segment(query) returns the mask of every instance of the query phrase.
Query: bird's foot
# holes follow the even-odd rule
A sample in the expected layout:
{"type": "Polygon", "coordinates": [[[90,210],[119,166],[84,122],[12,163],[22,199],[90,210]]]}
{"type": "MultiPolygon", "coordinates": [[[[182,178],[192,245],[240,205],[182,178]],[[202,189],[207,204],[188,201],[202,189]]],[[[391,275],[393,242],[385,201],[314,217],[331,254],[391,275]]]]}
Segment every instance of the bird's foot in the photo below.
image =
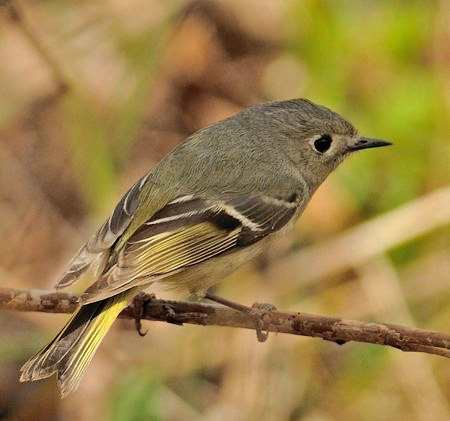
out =
{"type": "Polygon", "coordinates": [[[222,298],[210,293],[206,293],[205,298],[218,303],[235,310],[243,312],[249,315],[254,321],[257,338],[259,342],[264,342],[267,340],[269,333],[267,324],[264,319],[267,314],[272,311],[276,310],[276,307],[271,304],[265,304],[255,303],[250,307],[222,298]]]}
{"type": "Polygon", "coordinates": [[[254,319],[256,328],[256,332],[257,338],[259,342],[264,342],[268,339],[269,333],[268,327],[265,318],[267,314],[277,309],[274,305],[265,303],[254,303],[249,309],[249,315],[254,319]]]}
{"type": "Polygon", "coordinates": [[[140,292],[134,297],[133,301],[134,317],[135,327],[137,332],[141,337],[145,336],[148,332],[148,330],[143,330],[141,321],[146,309],[147,304],[156,297],[152,294],[151,295],[140,292]]]}

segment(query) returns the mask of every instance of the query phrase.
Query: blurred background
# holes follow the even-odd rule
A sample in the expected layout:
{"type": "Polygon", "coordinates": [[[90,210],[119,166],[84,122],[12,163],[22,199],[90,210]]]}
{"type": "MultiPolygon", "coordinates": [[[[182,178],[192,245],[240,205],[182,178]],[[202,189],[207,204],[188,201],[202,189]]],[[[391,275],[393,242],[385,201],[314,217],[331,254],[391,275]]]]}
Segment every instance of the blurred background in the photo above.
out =
{"type": "MultiPolygon", "coordinates": [[[[0,5],[0,287],[50,288],[73,253],[103,219],[129,186],[190,133],[256,102],[305,96],[347,116],[366,135],[394,140],[393,148],[357,154],[322,185],[293,234],[282,239],[270,252],[219,286],[220,295],[242,303],[273,302],[279,309],[405,324],[449,333],[450,308],[450,2],[444,1],[284,0],[162,1],[154,0],[54,1],[21,0],[16,10],[0,5]]],[[[257,343],[254,332],[235,329],[145,323],[150,330],[145,338],[138,337],[131,321],[118,321],[100,348],[78,392],[61,402],[53,380],[24,385],[17,382],[17,371],[23,361],[45,344],[62,325],[66,315],[0,312],[0,420],[110,420],[114,421],[205,420],[289,420],[316,421],[353,420],[450,420],[450,363],[437,356],[404,353],[381,346],[349,343],[342,347],[316,339],[272,334],[266,344],[257,343]]]]}

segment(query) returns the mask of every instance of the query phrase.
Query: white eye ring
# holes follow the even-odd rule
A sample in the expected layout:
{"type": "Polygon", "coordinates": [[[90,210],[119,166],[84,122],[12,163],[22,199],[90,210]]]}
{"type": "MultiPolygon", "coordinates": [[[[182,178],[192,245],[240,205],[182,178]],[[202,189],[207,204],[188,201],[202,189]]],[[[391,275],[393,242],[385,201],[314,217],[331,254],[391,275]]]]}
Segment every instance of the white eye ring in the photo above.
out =
{"type": "Polygon", "coordinates": [[[327,134],[324,134],[316,136],[310,140],[310,143],[315,152],[322,154],[326,153],[330,148],[332,144],[333,140],[331,135],[327,134]]]}

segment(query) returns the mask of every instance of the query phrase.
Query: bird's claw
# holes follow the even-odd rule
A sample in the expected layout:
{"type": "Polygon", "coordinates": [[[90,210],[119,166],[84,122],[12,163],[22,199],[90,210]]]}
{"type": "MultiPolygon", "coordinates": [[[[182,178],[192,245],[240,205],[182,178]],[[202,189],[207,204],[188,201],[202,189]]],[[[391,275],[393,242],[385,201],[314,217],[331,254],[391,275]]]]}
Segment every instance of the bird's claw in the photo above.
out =
{"type": "Polygon", "coordinates": [[[139,336],[144,337],[148,332],[148,330],[143,330],[141,321],[144,314],[145,314],[145,310],[148,303],[155,298],[155,296],[146,294],[141,292],[134,297],[133,301],[134,317],[135,327],[137,332],[139,336]]]}
{"type": "Polygon", "coordinates": [[[165,304],[163,307],[166,312],[166,320],[169,324],[170,323],[178,325],[183,325],[183,322],[179,320],[176,313],[173,308],[169,305],[165,304]]]}
{"type": "Polygon", "coordinates": [[[271,304],[265,304],[255,303],[250,307],[230,301],[231,300],[224,299],[208,292],[205,294],[205,298],[218,303],[225,306],[244,313],[253,319],[257,336],[258,342],[265,342],[269,334],[267,324],[263,317],[272,311],[276,310],[276,307],[271,304]]]}
{"type": "Polygon", "coordinates": [[[253,319],[255,323],[255,327],[257,338],[259,342],[264,342],[268,339],[269,333],[268,326],[267,328],[267,323],[264,319],[265,316],[272,311],[276,310],[276,307],[271,304],[261,303],[254,303],[249,310],[249,314],[253,319]]]}

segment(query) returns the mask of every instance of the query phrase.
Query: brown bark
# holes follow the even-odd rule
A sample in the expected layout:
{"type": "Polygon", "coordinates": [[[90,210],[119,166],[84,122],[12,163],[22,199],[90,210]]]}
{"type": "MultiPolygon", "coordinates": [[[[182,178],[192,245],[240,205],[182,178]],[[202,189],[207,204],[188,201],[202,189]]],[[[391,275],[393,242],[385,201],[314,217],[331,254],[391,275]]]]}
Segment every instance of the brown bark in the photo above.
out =
{"type": "MultiPolygon", "coordinates": [[[[321,338],[341,345],[351,341],[390,346],[408,352],[420,352],[450,357],[450,336],[447,334],[391,324],[366,322],[302,313],[283,312],[274,310],[266,312],[262,316],[268,331],[321,338]]],[[[147,320],[181,324],[187,323],[206,326],[211,325],[251,329],[255,329],[255,322],[248,314],[220,306],[199,303],[172,301],[153,299],[149,297],[149,301],[145,308],[142,318],[147,320]]],[[[52,313],[71,313],[76,309],[78,297],[67,293],[42,290],[24,290],[4,288],[0,288],[0,310],[33,311],[52,313]]],[[[129,318],[134,318],[133,309],[131,305],[121,313],[120,317],[129,318]]]]}

